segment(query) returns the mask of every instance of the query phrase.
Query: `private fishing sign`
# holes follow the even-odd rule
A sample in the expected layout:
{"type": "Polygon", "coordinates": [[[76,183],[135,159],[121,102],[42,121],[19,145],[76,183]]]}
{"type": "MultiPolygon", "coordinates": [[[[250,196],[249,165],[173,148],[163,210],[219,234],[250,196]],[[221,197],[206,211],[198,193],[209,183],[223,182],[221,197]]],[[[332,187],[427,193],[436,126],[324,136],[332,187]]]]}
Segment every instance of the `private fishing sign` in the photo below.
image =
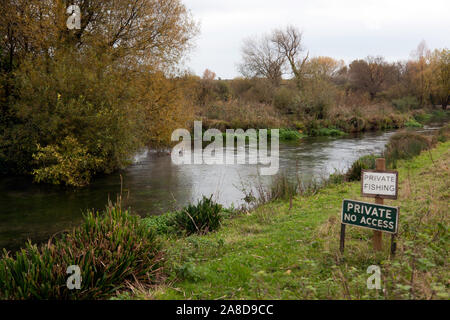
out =
{"type": "Polygon", "coordinates": [[[367,197],[389,199],[396,200],[398,197],[398,172],[394,171],[384,171],[384,172],[369,170],[363,170],[361,177],[362,177],[361,192],[362,196],[367,197]]]}

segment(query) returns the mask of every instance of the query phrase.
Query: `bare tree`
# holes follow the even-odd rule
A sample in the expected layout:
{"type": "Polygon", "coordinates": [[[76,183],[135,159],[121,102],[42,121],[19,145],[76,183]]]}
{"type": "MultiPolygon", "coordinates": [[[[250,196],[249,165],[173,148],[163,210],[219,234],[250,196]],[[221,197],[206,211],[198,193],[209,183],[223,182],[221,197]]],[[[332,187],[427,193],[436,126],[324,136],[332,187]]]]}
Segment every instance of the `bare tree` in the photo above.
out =
{"type": "Polygon", "coordinates": [[[274,44],[269,36],[265,36],[259,39],[251,38],[247,38],[244,42],[242,49],[243,62],[239,66],[239,70],[242,75],[249,78],[260,77],[265,77],[275,86],[279,85],[281,81],[285,62],[285,56],[280,53],[278,49],[274,44]]]}
{"type": "Polygon", "coordinates": [[[284,29],[279,29],[274,31],[272,35],[272,41],[276,46],[280,55],[284,56],[287,60],[291,68],[291,70],[296,80],[298,88],[301,89],[303,80],[303,71],[306,63],[309,57],[309,53],[306,54],[306,56],[302,57],[303,52],[305,51],[302,44],[302,39],[303,35],[301,31],[297,28],[293,26],[288,26],[284,29]]]}

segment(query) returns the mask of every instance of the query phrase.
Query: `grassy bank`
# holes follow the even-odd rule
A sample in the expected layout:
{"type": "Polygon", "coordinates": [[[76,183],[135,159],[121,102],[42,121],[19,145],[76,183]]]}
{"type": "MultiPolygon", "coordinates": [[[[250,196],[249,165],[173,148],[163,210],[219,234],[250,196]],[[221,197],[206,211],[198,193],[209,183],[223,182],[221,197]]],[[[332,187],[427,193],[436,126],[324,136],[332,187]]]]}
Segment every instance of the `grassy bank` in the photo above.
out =
{"type": "Polygon", "coordinates": [[[310,118],[300,118],[294,115],[286,115],[281,113],[273,106],[261,104],[251,106],[234,101],[215,105],[205,109],[201,117],[205,129],[214,128],[221,130],[241,128],[245,130],[251,128],[259,129],[268,128],[280,128],[280,140],[298,140],[308,136],[342,136],[349,133],[405,128],[405,127],[418,128],[430,122],[449,120],[450,112],[429,107],[411,110],[399,109],[388,104],[369,105],[354,107],[338,107],[330,108],[326,117],[322,119],[310,118]]]}
{"type": "Polygon", "coordinates": [[[373,251],[371,241],[372,231],[352,227],[348,228],[346,250],[342,257],[339,251],[340,210],[343,199],[367,200],[360,197],[360,183],[356,182],[331,185],[309,196],[297,196],[291,201],[277,201],[259,207],[254,211],[224,221],[221,229],[217,232],[202,236],[195,235],[184,238],[168,238],[164,240],[167,281],[152,291],[135,290],[133,295],[119,294],[119,298],[171,299],[449,299],[448,227],[449,221],[448,210],[450,179],[448,164],[450,160],[450,142],[445,142],[411,160],[397,162],[400,178],[399,201],[385,201],[389,205],[401,206],[397,256],[389,258],[389,238],[384,236],[384,251],[379,253],[373,251]],[[368,276],[366,269],[373,264],[381,267],[383,290],[368,290],[366,284],[368,276]]]}
{"type": "Polygon", "coordinates": [[[364,168],[373,166],[374,157],[368,157],[358,160],[348,173],[331,177],[326,184],[306,188],[290,183],[286,176],[276,176],[268,190],[263,190],[264,199],[252,210],[225,209],[210,198],[205,198],[178,211],[156,217],[142,219],[123,209],[119,197],[116,204],[110,203],[102,213],[88,212],[80,226],[56,235],[40,246],[29,243],[22,249],[12,254],[4,250],[0,262],[0,299],[131,299],[420,299],[449,299],[448,212],[450,181],[448,164],[450,159],[449,125],[429,137],[405,130],[392,136],[385,152],[388,163],[400,171],[400,199],[386,203],[401,206],[397,256],[389,258],[389,238],[384,238],[384,252],[374,253],[371,243],[371,231],[349,227],[347,233],[345,255],[339,253],[340,210],[343,199],[365,200],[360,197],[360,186],[357,175],[364,168]],[[377,264],[381,269],[383,291],[367,290],[367,267],[377,264]],[[66,286],[68,266],[79,266],[83,281],[79,290],[71,291],[66,286]]]}

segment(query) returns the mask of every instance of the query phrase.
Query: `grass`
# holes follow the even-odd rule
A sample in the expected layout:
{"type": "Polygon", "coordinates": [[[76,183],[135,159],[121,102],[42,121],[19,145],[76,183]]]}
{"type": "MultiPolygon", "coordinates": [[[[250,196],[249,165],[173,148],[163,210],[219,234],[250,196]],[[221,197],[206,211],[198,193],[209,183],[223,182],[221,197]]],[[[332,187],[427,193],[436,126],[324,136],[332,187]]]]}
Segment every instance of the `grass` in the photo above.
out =
{"type": "MultiPolygon", "coordinates": [[[[194,235],[186,238],[166,238],[165,243],[167,281],[154,290],[135,291],[131,298],[143,299],[449,299],[449,269],[448,249],[449,245],[448,226],[449,222],[448,209],[450,178],[448,165],[450,158],[450,142],[444,142],[412,159],[398,161],[400,180],[400,196],[398,201],[385,201],[389,205],[401,206],[397,255],[389,259],[389,238],[384,236],[383,251],[377,254],[373,251],[371,243],[372,231],[353,227],[347,228],[346,250],[343,256],[339,251],[340,212],[342,200],[346,198],[369,201],[360,197],[360,184],[356,182],[330,185],[309,196],[297,196],[291,201],[277,201],[260,206],[255,210],[231,219],[226,219],[220,231],[203,236],[194,235]],[[381,267],[383,290],[368,290],[366,283],[368,277],[367,268],[373,264],[381,267]]],[[[118,298],[130,298],[127,294],[118,298]]]]}
{"type": "Polygon", "coordinates": [[[410,128],[422,128],[423,126],[423,125],[414,119],[412,119],[408,120],[405,124],[405,127],[410,128]]]}
{"type": "Polygon", "coordinates": [[[161,273],[162,258],[159,241],[151,230],[142,225],[140,219],[122,208],[119,201],[114,205],[110,203],[103,214],[88,212],[80,226],[49,241],[39,247],[28,242],[25,248],[11,256],[5,249],[0,260],[0,299],[15,299],[19,300],[36,299],[82,300],[103,299],[112,295],[118,290],[128,290],[135,286],[148,287],[155,283],[161,273]],[[69,290],[66,285],[68,275],[66,271],[69,266],[79,266],[82,279],[80,290],[69,290]]]}

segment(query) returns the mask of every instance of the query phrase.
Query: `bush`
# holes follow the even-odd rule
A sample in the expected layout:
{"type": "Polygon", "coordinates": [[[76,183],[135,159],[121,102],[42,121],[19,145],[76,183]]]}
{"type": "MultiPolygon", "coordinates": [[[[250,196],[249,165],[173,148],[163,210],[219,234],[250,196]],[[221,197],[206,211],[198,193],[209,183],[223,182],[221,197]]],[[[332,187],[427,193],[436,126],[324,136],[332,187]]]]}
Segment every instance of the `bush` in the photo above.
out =
{"type": "Polygon", "coordinates": [[[422,128],[423,126],[422,124],[418,122],[414,119],[409,119],[411,120],[408,120],[405,124],[406,127],[415,128],[422,128]]]}
{"type": "Polygon", "coordinates": [[[54,184],[64,184],[77,187],[81,187],[89,184],[92,173],[99,168],[103,161],[101,158],[97,158],[89,154],[87,148],[80,145],[76,139],[72,137],[66,137],[59,145],[50,145],[44,148],[39,145],[37,147],[38,152],[32,155],[34,159],[40,166],[40,168],[33,170],[34,181],[39,183],[42,182],[54,184]]]}
{"type": "Polygon", "coordinates": [[[445,142],[449,140],[450,138],[450,124],[447,124],[447,125],[443,127],[438,131],[437,136],[437,140],[440,142],[445,142]]]}
{"type": "Polygon", "coordinates": [[[305,135],[297,131],[289,129],[280,129],[279,134],[279,136],[280,140],[285,141],[293,141],[301,139],[305,137],[305,135]]]}
{"type": "Polygon", "coordinates": [[[385,151],[385,156],[389,165],[396,166],[396,161],[400,159],[409,159],[420,154],[423,150],[427,150],[431,147],[432,143],[430,138],[419,134],[414,132],[403,131],[395,134],[391,137],[385,151]]]}
{"type": "Polygon", "coordinates": [[[356,161],[355,161],[347,172],[346,175],[346,180],[349,181],[360,181],[361,179],[361,171],[364,170],[371,170],[375,169],[376,161],[377,156],[373,155],[367,155],[360,158],[356,161]]]}
{"type": "Polygon", "coordinates": [[[169,212],[161,215],[147,217],[141,220],[141,223],[146,227],[152,230],[153,230],[158,234],[163,235],[161,234],[167,235],[172,234],[177,232],[174,228],[174,223],[173,223],[176,213],[169,212]]]}
{"type": "Polygon", "coordinates": [[[195,205],[190,204],[174,215],[173,224],[176,230],[183,232],[187,235],[196,234],[204,234],[215,231],[220,227],[223,216],[221,215],[222,205],[215,203],[212,199],[212,195],[210,198],[204,197],[195,205]]]}
{"type": "Polygon", "coordinates": [[[393,100],[392,103],[395,108],[400,111],[404,112],[412,109],[416,109],[420,107],[420,103],[416,97],[411,96],[407,96],[402,98],[393,100]]]}
{"type": "Polygon", "coordinates": [[[336,128],[332,127],[330,128],[321,128],[317,131],[317,135],[320,136],[332,136],[337,137],[346,135],[346,133],[336,128]]]}
{"type": "Polygon", "coordinates": [[[273,100],[273,103],[276,108],[285,113],[289,114],[293,112],[295,108],[296,100],[296,92],[287,88],[283,86],[276,90],[273,100]]]}
{"type": "Polygon", "coordinates": [[[155,234],[139,222],[139,217],[131,216],[128,211],[122,211],[119,205],[114,206],[110,205],[102,216],[96,213],[89,212],[85,217],[82,225],[59,238],[40,247],[27,243],[25,248],[18,252],[12,257],[4,250],[3,256],[0,262],[0,299],[97,299],[107,297],[132,283],[139,282],[144,286],[154,283],[160,269],[161,256],[159,243],[155,240],[155,234]],[[78,265],[81,270],[81,290],[69,290],[66,286],[66,282],[69,275],[66,274],[67,266],[78,265]]]}

